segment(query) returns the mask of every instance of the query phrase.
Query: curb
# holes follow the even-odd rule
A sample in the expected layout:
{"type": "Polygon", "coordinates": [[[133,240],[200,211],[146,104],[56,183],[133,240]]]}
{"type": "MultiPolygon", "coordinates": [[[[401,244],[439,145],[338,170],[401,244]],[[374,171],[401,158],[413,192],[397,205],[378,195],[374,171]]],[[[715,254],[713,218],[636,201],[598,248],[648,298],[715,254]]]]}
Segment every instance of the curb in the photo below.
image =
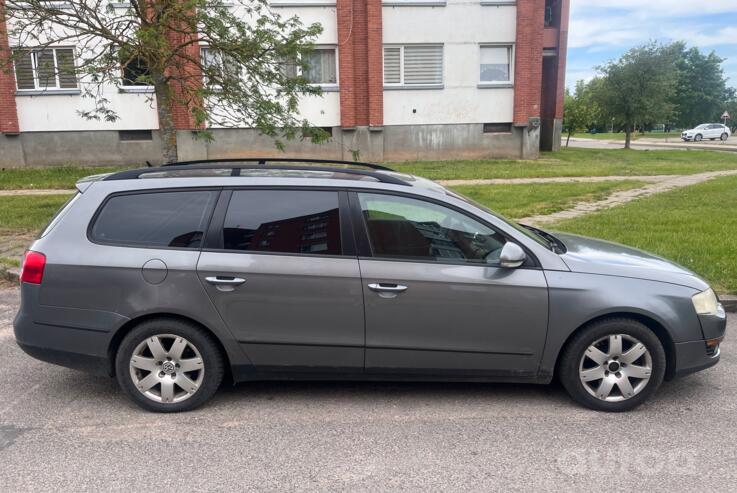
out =
{"type": "Polygon", "coordinates": [[[719,299],[723,306],[726,311],[732,313],[737,313],[737,296],[733,295],[719,295],[719,299]]]}
{"type": "Polygon", "coordinates": [[[20,273],[19,269],[15,268],[10,268],[0,267],[0,281],[4,281],[8,282],[17,283],[19,282],[19,277],[20,273]]]}

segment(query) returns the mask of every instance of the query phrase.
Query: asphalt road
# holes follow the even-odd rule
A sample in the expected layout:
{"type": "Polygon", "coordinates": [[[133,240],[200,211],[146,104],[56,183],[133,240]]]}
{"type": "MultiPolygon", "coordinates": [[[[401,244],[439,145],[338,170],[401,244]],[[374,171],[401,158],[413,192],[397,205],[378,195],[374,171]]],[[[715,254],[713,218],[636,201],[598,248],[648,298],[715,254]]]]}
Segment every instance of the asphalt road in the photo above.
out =
{"type": "MultiPolygon", "coordinates": [[[[662,139],[650,138],[642,138],[632,142],[632,148],[636,150],[653,150],[674,149],[687,150],[691,149],[710,150],[729,152],[737,152],[737,135],[731,137],[725,142],[708,140],[699,142],[684,142],[677,138],[662,139]]],[[[571,147],[595,149],[621,149],[624,145],[624,141],[608,140],[603,140],[588,138],[571,138],[569,145],[571,147]]],[[[563,147],[566,140],[564,134],[563,141],[563,147]]]]}
{"type": "Polygon", "coordinates": [[[0,291],[0,491],[162,491],[333,490],[372,491],[395,490],[433,491],[446,490],[599,491],[609,489],[651,491],[734,491],[737,486],[737,356],[737,318],[731,319],[721,363],[713,369],[665,384],[652,402],[628,414],[602,414],[579,408],[556,386],[466,384],[326,383],[254,383],[221,389],[211,405],[192,413],[176,415],[149,414],[128,403],[111,380],[48,365],[26,356],[14,343],[11,322],[19,300],[16,289],[0,291]]]}

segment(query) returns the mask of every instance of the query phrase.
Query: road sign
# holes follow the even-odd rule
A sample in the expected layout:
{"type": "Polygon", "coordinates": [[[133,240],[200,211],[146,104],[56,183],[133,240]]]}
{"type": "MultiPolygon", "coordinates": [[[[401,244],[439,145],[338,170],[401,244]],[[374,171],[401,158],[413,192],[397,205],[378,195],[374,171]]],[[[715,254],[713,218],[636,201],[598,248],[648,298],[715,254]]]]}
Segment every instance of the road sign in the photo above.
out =
{"type": "Polygon", "coordinates": [[[731,117],[728,111],[725,111],[722,116],[721,118],[726,120],[727,119],[731,119],[731,117]]]}

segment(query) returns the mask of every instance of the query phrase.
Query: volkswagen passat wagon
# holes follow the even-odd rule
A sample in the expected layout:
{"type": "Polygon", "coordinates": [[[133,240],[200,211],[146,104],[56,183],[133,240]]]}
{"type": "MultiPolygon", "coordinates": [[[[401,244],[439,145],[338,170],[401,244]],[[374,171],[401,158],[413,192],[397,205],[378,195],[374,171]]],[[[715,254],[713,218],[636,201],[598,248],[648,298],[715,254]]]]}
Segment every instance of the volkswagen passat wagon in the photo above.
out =
{"type": "Polygon", "coordinates": [[[60,211],[25,254],[21,276],[21,306],[14,323],[16,341],[28,354],[45,361],[116,377],[125,395],[149,411],[187,411],[211,399],[222,380],[305,379],[448,380],[547,383],[557,376],[575,401],[596,410],[625,411],[652,397],[663,380],[716,365],[726,323],[725,312],[707,283],[690,271],[645,252],[602,241],[521,226],[428,180],[395,172],[379,166],[336,162],[240,160],[194,163],[126,171],[84,179],[77,184],[78,192],[60,211]]]}

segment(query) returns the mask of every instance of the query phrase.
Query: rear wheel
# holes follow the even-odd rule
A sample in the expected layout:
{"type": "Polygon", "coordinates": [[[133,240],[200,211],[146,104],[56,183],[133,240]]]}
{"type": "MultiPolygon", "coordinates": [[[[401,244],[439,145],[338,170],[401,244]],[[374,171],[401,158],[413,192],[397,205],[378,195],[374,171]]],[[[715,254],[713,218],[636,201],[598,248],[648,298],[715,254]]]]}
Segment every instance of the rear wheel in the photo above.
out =
{"type": "Polygon", "coordinates": [[[726,132],[722,134],[720,138],[721,141],[726,141],[728,138],[729,136],[726,132]]]}
{"type": "Polygon", "coordinates": [[[625,318],[610,318],[593,323],[572,339],[561,356],[560,377],[563,385],[574,400],[582,405],[596,410],[615,412],[627,411],[641,404],[655,393],[663,381],[666,364],[665,352],[657,336],[640,322],[625,318]]]}
{"type": "Polygon", "coordinates": [[[158,412],[176,412],[192,410],[209,400],[218,388],[223,377],[223,361],[219,349],[212,336],[194,324],[168,319],[156,319],[141,323],[125,336],[116,354],[116,373],[119,384],[127,396],[138,405],[148,410],[158,412]]]}

